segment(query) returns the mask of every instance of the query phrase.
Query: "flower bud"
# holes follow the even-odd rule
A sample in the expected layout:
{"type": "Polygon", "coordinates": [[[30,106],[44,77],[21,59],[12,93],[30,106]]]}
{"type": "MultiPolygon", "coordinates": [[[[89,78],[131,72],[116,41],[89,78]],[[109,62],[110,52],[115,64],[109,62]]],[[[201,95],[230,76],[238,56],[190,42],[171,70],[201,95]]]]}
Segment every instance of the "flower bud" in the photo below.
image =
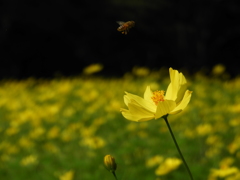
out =
{"type": "Polygon", "coordinates": [[[114,172],[116,170],[117,166],[116,162],[115,161],[114,157],[113,157],[110,155],[106,155],[104,158],[104,164],[107,170],[111,171],[109,172],[114,172]]]}

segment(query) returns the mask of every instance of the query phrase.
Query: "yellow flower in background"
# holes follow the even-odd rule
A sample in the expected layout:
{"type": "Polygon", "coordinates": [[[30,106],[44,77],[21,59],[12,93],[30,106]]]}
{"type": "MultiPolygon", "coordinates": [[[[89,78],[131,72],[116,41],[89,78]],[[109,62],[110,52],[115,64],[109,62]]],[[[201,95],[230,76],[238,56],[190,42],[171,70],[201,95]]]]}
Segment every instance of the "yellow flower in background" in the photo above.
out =
{"type": "Polygon", "coordinates": [[[106,145],[106,141],[102,138],[100,137],[95,136],[91,137],[84,137],[79,143],[80,146],[86,146],[92,149],[98,149],[104,147],[106,145]]]}
{"type": "Polygon", "coordinates": [[[146,76],[150,74],[150,70],[148,68],[144,67],[134,67],[132,71],[134,75],[141,77],[142,77],[146,76]]]}
{"type": "Polygon", "coordinates": [[[218,64],[214,66],[212,70],[212,74],[215,75],[220,75],[224,73],[226,69],[224,65],[222,64],[218,64]]]}
{"type": "Polygon", "coordinates": [[[125,118],[129,120],[138,122],[143,121],[147,121],[153,119],[157,119],[169,114],[176,114],[181,112],[188,104],[191,98],[192,91],[186,90],[186,86],[187,82],[183,74],[178,72],[179,71],[169,68],[170,78],[171,81],[167,89],[166,93],[162,90],[152,92],[148,85],[146,89],[143,98],[133,94],[125,92],[124,99],[125,104],[128,106],[128,110],[121,108],[120,110],[125,118]]]}
{"type": "Polygon", "coordinates": [[[146,167],[149,167],[150,168],[163,162],[164,158],[165,157],[157,155],[151,158],[146,161],[146,167]]]}
{"type": "Polygon", "coordinates": [[[239,173],[239,169],[236,167],[225,167],[227,168],[219,169],[211,169],[211,172],[210,177],[217,177],[224,178],[231,175],[235,175],[235,174],[239,173]]]}
{"type": "Polygon", "coordinates": [[[176,169],[181,165],[182,161],[180,159],[176,158],[167,158],[164,162],[160,164],[158,168],[155,170],[155,174],[159,176],[167,174],[176,169]]]}
{"type": "Polygon", "coordinates": [[[70,170],[71,171],[68,171],[63,174],[58,178],[61,180],[72,180],[74,176],[74,171],[70,170]]]}
{"type": "Polygon", "coordinates": [[[97,64],[92,64],[84,68],[83,73],[83,74],[88,75],[96,73],[102,70],[103,69],[103,65],[101,64],[95,63],[97,64]]]}
{"type": "Polygon", "coordinates": [[[58,137],[60,133],[60,128],[58,126],[54,126],[48,131],[47,135],[48,139],[53,139],[58,137]]]}
{"type": "Polygon", "coordinates": [[[37,156],[33,155],[30,155],[22,159],[20,163],[22,166],[26,166],[34,164],[38,162],[38,160],[37,156]]]}

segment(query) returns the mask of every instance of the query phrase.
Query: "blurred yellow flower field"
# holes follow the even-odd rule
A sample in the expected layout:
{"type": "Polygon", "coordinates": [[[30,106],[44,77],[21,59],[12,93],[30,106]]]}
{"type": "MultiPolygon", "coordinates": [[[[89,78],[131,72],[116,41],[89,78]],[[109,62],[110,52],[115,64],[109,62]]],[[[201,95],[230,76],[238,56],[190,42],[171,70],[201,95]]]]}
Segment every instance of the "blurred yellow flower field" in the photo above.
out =
{"type": "MultiPolygon", "coordinates": [[[[37,79],[29,79],[20,81],[10,80],[0,81],[0,177],[5,180],[24,180],[29,179],[40,180],[73,180],[114,179],[110,173],[106,171],[103,162],[103,157],[108,154],[113,155],[117,164],[116,174],[119,180],[142,179],[147,180],[188,179],[186,171],[180,160],[164,121],[160,119],[149,122],[131,122],[122,117],[120,108],[125,106],[122,98],[125,91],[141,96],[149,85],[153,91],[167,88],[169,81],[168,68],[163,68],[158,71],[151,71],[146,69],[146,73],[139,73],[135,67],[133,73],[129,73],[121,78],[107,78],[86,74],[82,76],[70,78],[56,78],[51,80],[37,79]]],[[[190,102],[183,112],[174,116],[169,116],[169,121],[186,160],[191,170],[195,180],[239,180],[240,174],[240,78],[228,79],[221,76],[222,72],[214,70],[212,76],[205,76],[199,72],[193,75],[184,74],[188,81],[188,87],[193,93],[190,102]]]]}

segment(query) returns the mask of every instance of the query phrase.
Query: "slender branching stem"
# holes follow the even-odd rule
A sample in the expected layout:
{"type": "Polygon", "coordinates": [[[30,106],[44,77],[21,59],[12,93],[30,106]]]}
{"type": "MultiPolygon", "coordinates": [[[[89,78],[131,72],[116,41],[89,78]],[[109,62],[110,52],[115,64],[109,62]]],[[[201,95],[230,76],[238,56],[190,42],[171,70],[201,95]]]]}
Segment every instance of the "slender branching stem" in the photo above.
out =
{"type": "Polygon", "coordinates": [[[187,170],[191,180],[193,180],[193,177],[191,172],[183,156],[181,151],[175,138],[169,123],[168,122],[167,116],[165,116],[163,117],[166,123],[171,135],[177,149],[179,154],[180,155],[183,162],[187,170]]]}

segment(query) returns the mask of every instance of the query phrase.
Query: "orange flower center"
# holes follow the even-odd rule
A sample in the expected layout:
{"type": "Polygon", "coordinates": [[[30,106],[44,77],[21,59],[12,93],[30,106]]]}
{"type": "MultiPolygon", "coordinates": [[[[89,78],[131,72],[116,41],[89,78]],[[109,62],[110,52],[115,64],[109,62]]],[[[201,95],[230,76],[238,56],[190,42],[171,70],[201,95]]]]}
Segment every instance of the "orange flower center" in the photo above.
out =
{"type": "Polygon", "coordinates": [[[153,92],[153,96],[151,98],[156,105],[159,105],[157,104],[161,101],[164,101],[164,95],[165,91],[161,90],[162,91],[155,91],[153,92]]]}

